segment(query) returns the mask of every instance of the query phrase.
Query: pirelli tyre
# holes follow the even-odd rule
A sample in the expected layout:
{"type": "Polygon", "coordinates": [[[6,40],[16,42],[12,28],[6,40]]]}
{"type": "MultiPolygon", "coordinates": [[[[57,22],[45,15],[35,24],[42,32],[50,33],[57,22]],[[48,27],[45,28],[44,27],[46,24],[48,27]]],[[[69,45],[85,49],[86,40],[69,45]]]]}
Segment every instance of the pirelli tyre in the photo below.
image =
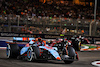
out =
{"type": "Polygon", "coordinates": [[[20,54],[19,46],[16,44],[7,44],[7,47],[6,52],[7,58],[17,58],[18,54],[19,56],[20,54]]]}
{"type": "Polygon", "coordinates": [[[79,51],[81,50],[81,42],[79,41],[77,41],[76,50],[79,51]]]}
{"type": "Polygon", "coordinates": [[[27,52],[27,61],[31,61],[36,60],[36,53],[34,51],[33,47],[29,47],[28,51],[27,52]]]}
{"type": "Polygon", "coordinates": [[[81,42],[79,41],[75,41],[74,43],[73,41],[73,46],[76,51],[80,51],[81,49],[81,42]]]}
{"type": "Polygon", "coordinates": [[[70,64],[74,62],[74,58],[76,53],[75,54],[75,49],[73,47],[69,46],[68,48],[68,52],[69,60],[64,60],[65,64],[70,64]]]}

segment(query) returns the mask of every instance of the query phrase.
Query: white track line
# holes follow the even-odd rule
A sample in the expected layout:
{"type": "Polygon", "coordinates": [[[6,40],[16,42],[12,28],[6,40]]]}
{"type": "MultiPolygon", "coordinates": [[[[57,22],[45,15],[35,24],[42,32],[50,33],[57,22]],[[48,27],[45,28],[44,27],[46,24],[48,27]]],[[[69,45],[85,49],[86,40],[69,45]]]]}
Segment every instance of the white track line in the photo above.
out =
{"type": "Polygon", "coordinates": [[[100,61],[95,61],[91,63],[92,65],[100,67],[100,61]]]}
{"type": "Polygon", "coordinates": [[[90,47],[88,46],[83,46],[85,45],[81,46],[84,47],[80,49],[88,49],[90,47]]]}

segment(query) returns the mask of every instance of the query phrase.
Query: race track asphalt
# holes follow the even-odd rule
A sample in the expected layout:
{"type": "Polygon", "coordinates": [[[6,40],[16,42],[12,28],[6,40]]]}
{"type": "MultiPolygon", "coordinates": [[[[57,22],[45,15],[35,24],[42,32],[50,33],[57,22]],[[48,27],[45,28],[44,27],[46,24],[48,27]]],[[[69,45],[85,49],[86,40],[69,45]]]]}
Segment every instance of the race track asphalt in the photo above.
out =
{"type": "Polygon", "coordinates": [[[75,61],[71,64],[66,64],[62,61],[51,60],[47,61],[42,61],[42,59],[39,63],[39,61],[29,62],[23,60],[13,59],[7,59],[6,56],[6,50],[2,49],[0,51],[0,67],[96,67],[92,65],[91,66],[91,62],[95,61],[96,60],[100,60],[100,51],[96,51],[86,52],[82,52],[78,51],[79,57],[79,61],[75,61]]]}

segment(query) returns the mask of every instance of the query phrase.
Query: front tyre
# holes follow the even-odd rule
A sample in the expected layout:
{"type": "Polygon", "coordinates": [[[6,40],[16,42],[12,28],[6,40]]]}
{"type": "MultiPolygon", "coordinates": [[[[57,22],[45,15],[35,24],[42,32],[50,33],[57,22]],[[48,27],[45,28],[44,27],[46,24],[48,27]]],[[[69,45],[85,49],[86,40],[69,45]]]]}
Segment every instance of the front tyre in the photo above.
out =
{"type": "Polygon", "coordinates": [[[34,52],[32,47],[29,47],[28,51],[27,52],[27,61],[32,61],[36,59],[36,55],[35,52],[34,52]]]}
{"type": "Polygon", "coordinates": [[[70,46],[68,48],[68,56],[69,56],[68,60],[64,60],[65,64],[70,64],[74,62],[75,52],[74,48],[70,46]]]}

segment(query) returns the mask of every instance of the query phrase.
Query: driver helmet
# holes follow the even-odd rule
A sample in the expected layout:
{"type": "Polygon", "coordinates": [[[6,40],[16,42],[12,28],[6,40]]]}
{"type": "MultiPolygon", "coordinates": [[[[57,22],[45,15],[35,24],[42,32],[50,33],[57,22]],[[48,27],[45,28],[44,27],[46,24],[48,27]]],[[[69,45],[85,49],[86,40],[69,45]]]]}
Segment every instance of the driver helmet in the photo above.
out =
{"type": "Polygon", "coordinates": [[[42,38],[40,37],[38,37],[38,41],[41,42],[42,40],[42,38]]]}

